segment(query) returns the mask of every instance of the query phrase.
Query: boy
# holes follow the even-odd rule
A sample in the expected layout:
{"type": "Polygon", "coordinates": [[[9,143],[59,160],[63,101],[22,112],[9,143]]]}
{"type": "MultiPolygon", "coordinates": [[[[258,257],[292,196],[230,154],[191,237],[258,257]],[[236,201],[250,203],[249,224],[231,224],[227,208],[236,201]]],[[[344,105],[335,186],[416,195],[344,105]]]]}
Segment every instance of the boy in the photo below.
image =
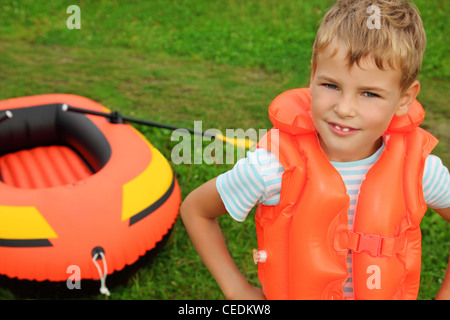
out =
{"type": "MultiPolygon", "coordinates": [[[[269,144],[267,138],[260,141],[259,148],[237,163],[233,169],[207,182],[192,192],[184,201],[181,208],[182,218],[195,247],[228,299],[416,299],[420,270],[420,220],[428,205],[450,222],[450,184],[448,171],[437,157],[428,155],[436,142],[431,135],[416,127],[421,121],[421,108],[415,100],[421,87],[416,78],[420,68],[426,40],[421,20],[415,8],[405,0],[341,0],[324,16],[313,47],[312,70],[309,90],[294,90],[281,95],[271,105],[269,115],[279,133],[278,145],[269,144]],[[254,257],[259,263],[259,275],[264,290],[251,286],[238,270],[227,250],[216,218],[227,212],[236,220],[243,221],[254,204],[259,204],[256,220],[259,250],[254,257]],[[379,24],[371,25],[367,22],[369,7],[380,10],[379,24]]],[[[437,298],[450,299],[450,278],[448,272],[437,298]]]]}

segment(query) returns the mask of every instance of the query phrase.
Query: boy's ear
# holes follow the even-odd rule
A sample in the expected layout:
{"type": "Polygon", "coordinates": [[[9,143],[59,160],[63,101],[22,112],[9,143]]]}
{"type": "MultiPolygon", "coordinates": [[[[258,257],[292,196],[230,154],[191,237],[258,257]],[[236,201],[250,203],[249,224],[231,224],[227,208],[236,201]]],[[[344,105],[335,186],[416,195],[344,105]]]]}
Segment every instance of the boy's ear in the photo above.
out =
{"type": "Polygon", "coordinates": [[[398,116],[402,116],[406,114],[409,110],[410,107],[416,98],[420,91],[420,82],[416,79],[411,85],[405,92],[401,98],[400,103],[395,114],[398,116]]]}

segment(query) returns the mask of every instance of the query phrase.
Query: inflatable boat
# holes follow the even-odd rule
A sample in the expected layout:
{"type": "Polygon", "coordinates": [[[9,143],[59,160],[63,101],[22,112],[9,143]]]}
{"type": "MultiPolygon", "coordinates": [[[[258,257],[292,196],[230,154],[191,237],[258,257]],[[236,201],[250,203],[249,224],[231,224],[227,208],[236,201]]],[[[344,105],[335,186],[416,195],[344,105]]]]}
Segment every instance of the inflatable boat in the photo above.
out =
{"type": "Polygon", "coordinates": [[[107,108],[87,98],[64,94],[53,94],[16,98],[0,101],[0,205],[0,274],[12,278],[42,281],[66,281],[71,277],[75,280],[89,279],[97,280],[131,265],[155,246],[169,232],[178,214],[181,198],[180,191],[169,162],[162,155],[142,134],[130,125],[99,116],[66,111],[68,106],[101,112],[110,112],[107,108]]]}

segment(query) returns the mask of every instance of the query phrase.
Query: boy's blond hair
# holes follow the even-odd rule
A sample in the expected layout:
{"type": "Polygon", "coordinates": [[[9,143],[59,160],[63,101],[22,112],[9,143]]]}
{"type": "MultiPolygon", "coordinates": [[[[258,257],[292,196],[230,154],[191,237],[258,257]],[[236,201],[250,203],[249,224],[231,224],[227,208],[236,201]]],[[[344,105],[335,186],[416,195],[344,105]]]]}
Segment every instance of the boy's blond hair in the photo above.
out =
{"type": "Polygon", "coordinates": [[[387,66],[391,69],[400,70],[402,75],[400,86],[402,93],[411,85],[416,78],[422,65],[422,59],[426,45],[426,36],[422,21],[416,7],[407,0],[339,0],[325,15],[318,30],[313,47],[312,64],[312,72],[315,72],[317,64],[317,55],[335,39],[343,40],[348,50],[348,67],[351,68],[355,62],[358,66],[361,59],[368,57],[373,59],[378,68],[385,71],[387,66]],[[380,24],[376,27],[370,27],[367,19],[373,19],[378,10],[380,24]],[[377,11],[373,11],[374,5],[377,11]]]}

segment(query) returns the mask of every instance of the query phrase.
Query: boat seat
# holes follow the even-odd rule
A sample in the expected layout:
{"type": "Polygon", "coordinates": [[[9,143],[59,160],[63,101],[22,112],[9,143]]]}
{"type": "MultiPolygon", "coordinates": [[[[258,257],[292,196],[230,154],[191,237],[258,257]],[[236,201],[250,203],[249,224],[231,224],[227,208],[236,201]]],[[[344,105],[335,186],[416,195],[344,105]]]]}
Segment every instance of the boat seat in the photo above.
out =
{"type": "Polygon", "coordinates": [[[109,161],[111,154],[111,148],[105,136],[95,124],[85,115],[62,111],[60,103],[10,109],[14,117],[0,124],[0,182],[19,188],[27,188],[32,189],[53,187],[75,183],[97,172],[109,161]]]}
{"type": "Polygon", "coordinates": [[[11,153],[6,154],[0,157],[0,178],[5,184],[20,188],[34,189],[39,188],[49,188],[64,185],[73,184],[90,176],[93,172],[82,158],[74,150],[66,146],[55,145],[49,146],[36,147],[31,149],[26,149],[11,153]]]}

